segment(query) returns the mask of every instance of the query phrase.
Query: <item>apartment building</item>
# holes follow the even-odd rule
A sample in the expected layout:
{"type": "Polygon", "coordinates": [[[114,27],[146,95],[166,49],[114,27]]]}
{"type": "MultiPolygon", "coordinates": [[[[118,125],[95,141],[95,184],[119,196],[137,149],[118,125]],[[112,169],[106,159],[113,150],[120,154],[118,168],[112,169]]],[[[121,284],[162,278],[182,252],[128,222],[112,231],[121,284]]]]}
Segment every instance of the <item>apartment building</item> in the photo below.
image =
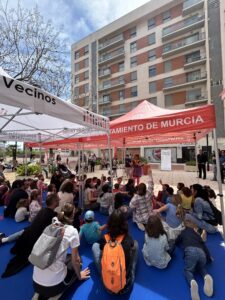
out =
{"type": "MultiPolygon", "coordinates": [[[[212,103],[216,105],[217,123],[217,131],[221,147],[225,146],[224,115],[224,104],[220,99],[219,95],[223,87],[225,72],[225,58],[221,56],[225,51],[225,30],[224,13],[225,5],[223,0],[152,0],[147,3],[72,45],[71,57],[72,65],[72,101],[76,104],[109,117],[116,118],[136,107],[144,99],[158,106],[175,109],[186,108],[212,103]]],[[[209,136],[209,143],[213,144],[209,136]]]]}

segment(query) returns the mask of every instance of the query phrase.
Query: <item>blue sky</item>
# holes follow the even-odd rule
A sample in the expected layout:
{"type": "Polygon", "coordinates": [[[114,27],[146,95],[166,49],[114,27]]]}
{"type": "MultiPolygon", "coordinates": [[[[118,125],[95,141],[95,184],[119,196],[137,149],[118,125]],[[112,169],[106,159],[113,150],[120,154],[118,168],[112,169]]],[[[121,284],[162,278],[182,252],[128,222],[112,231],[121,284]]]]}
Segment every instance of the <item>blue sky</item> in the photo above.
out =
{"type": "MultiPolygon", "coordinates": [[[[92,32],[104,26],[120,17],[149,1],[147,0],[72,0],[40,0],[36,1],[28,0],[20,0],[21,5],[26,8],[32,8],[37,4],[41,13],[44,17],[46,21],[51,20],[55,28],[59,30],[60,28],[61,36],[67,38],[70,45],[75,42],[83,38],[92,32]]],[[[10,7],[16,7],[18,1],[14,0],[8,0],[10,7]]],[[[5,0],[1,1],[5,3],[5,0]]]]}

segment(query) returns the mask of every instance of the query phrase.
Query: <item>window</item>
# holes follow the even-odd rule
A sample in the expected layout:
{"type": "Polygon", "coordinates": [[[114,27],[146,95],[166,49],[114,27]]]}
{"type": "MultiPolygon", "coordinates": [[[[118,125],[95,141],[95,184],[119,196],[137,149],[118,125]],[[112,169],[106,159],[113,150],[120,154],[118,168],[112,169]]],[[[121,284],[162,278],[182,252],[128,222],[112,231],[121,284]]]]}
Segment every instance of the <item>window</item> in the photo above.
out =
{"type": "Polygon", "coordinates": [[[187,97],[186,102],[190,102],[202,99],[203,98],[204,98],[201,93],[201,89],[195,89],[187,91],[187,97]]]}
{"type": "Polygon", "coordinates": [[[130,66],[131,68],[137,66],[137,57],[135,56],[136,57],[131,57],[130,62],[130,66]]]}
{"type": "Polygon", "coordinates": [[[89,77],[89,71],[85,71],[84,74],[84,80],[88,79],[89,77]]]}
{"type": "Polygon", "coordinates": [[[162,18],[163,19],[163,23],[165,23],[169,21],[170,19],[171,21],[171,14],[169,10],[165,12],[164,11],[162,18]]]}
{"type": "Polygon", "coordinates": [[[89,52],[89,45],[86,45],[84,48],[84,55],[88,54],[89,52]]]}
{"type": "Polygon", "coordinates": [[[148,60],[151,61],[155,60],[156,58],[156,53],[154,48],[152,51],[151,49],[148,53],[148,60]]]}
{"type": "Polygon", "coordinates": [[[155,27],[156,25],[155,18],[151,18],[153,19],[148,20],[148,30],[155,27]]]}
{"type": "Polygon", "coordinates": [[[164,64],[164,72],[168,72],[172,70],[172,64],[171,60],[167,60],[169,61],[165,61],[164,64]]]}
{"type": "Polygon", "coordinates": [[[76,75],[75,78],[75,84],[78,84],[79,82],[79,75],[76,75]]]}
{"type": "Polygon", "coordinates": [[[148,102],[152,104],[157,105],[157,97],[151,97],[153,98],[149,98],[148,101],[148,102]]]}
{"type": "Polygon", "coordinates": [[[172,106],[173,104],[173,102],[172,95],[165,95],[165,107],[172,106]]]}
{"type": "Polygon", "coordinates": [[[118,92],[119,100],[124,100],[125,96],[125,91],[123,90],[121,90],[118,92]]]}
{"type": "Polygon", "coordinates": [[[169,78],[165,78],[164,81],[164,86],[165,88],[170,87],[173,85],[173,78],[171,77],[167,77],[169,78]]]}
{"type": "Polygon", "coordinates": [[[111,86],[111,81],[109,80],[105,80],[107,81],[103,81],[103,88],[107,88],[111,86]]]}
{"type": "Polygon", "coordinates": [[[133,53],[137,51],[137,42],[135,41],[136,42],[132,42],[130,45],[130,53],[133,53]]]}
{"type": "Polygon", "coordinates": [[[120,62],[122,63],[119,63],[119,72],[123,72],[124,70],[124,62],[120,62]]]}
{"type": "Polygon", "coordinates": [[[137,79],[137,71],[133,71],[135,72],[131,72],[131,81],[136,81],[137,79]]]}
{"type": "Polygon", "coordinates": [[[153,33],[148,36],[148,41],[149,45],[155,44],[156,40],[155,35],[155,33],[153,33]]]}
{"type": "Polygon", "coordinates": [[[123,105],[122,103],[119,107],[119,112],[121,113],[125,113],[126,112],[125,107],[124,103],[123,105]]]}
{"type": "Polygon", "coordinates": [[[89,59],[88,58],[84,60],[84,68],[85,68],[89,67],[89,59]]]}
{"type": "Polygon", "coordinates": [[[196,51],[192,53],[186,55],[185,58],[185,62],[187,63],[191,63],[197,61],[201,59],[200,50],[198,51],[196,51]]]}
{"type": "Polygon", "coordinates": [[[79,63],[75,63],[75,71],[79,71],[79,63]]]}
{"type": "Polygon", "coordinates": [[[135,87],[131,87],[131,97],[135,97],[138,96],[137,86],[133,86],[135,87]]]}
{"type": "Polygon", "coordinates": [[[110,95],[108,93],[107,95],[103,95],[103,102],[109,102],[110,100],[110,95]]]}
{"type": "Polygon", "coordinates": [[[75,61],[77,58],[78,60],[80,56],[79,55],[79,51],[76,51],[75,54],[75,61]]]}
{"type": "Polygon", "coordinates": [[[79,94],[79,87],[75,87],[74,92],[75,96],[77,97],[79,94]]]}
{"type": "Polygon", "coordinates": [[[84,85],[84,92],[85,94],[89,92],[89,84],[88,83],[84,85]]]}
{"type": "Polygon", "coordinates": [[[149,69],[149,77],[152,77],[157,75],[156,66],[150,66],[149,69]]]}
{"type": "Polygon", "coordinates": [[[124,76],[120,76],[118,81],[120,85],[121,84],[124,84],[125,83],[124,76]]]}
{"type": "Polygon", "coordinates": [[[157,91],[156,82],[150,82],[149,85],[149,92],[152,93],[156,92],[157,91]]]}
{"type": "Polygon", "coordinates": [[[200,70],[196,70],[196,71],[188,73],[186,76],[187,76],[187,81],[189,82],[199,80],[201,79],[201,75],[200,70]]]}
{"type": "Polygon", "coordinates": [[[130,29],[130,38],[136,37],[136,27],[134,27],[130,29]]]}

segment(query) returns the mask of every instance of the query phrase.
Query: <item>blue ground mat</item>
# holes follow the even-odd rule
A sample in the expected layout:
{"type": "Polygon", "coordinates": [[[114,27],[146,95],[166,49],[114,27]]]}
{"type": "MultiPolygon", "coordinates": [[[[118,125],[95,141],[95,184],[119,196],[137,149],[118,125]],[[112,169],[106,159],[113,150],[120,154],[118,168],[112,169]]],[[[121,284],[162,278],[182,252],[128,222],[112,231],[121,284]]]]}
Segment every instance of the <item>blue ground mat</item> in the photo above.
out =
{"type": "MultiPolygon", "coordinates": [[[[83,261],[84,267],[89,267],[91,271],[91,278],[84,282],[80,282],[71,288],[62,298],[62,300],[78,299],[83,300],[87,299],[92,300],[119,299],[163,300],[167,299],[172,300],[190,300],[189,288],[183,275],[183,261],[181,249],[177,248],[171,261],[167,269],[161,270],[152,267],[148,267],[145,263],[142,256],[141,251],[143,245],[144,235],[132,222],[129,222],[129,228],[132,236],[138,241],[139,247],[139,255],[136,275],[134,287],[128,295],[118,296],[112,296],[105,291],[102,285],[98,274],[93,263],[90,246],[83,241],[81,243],[80,251],[83,261]]],[[[217,234],[208,236],[207,245],[215,261],[208,266],[209,273],[214,277],[214,295],[211,299],[225,300],[225,247],[220,234],[217,234]]],[[[32,286],[32,266],[30,265],[14,276],[4,279],[0,279],[0,299],[5,300],[30,300],[34,294],[32,286]]],[[[13,220],[0,218],[0,232],[4,232],[7,234],[13,233],[27,226],[28,222],[18,224],[13,220]]],[[[8,244],[0,246],[0,274],[2,274],[5,268],[7,263],[12,256],[9,251],[13,244],[8,244]]],[[[202,293],[203,281],[200,277],[196,277],[199,284],[200,296],[202,300],[210,299],[202,293]]],[[[96,218],[102,225],[106,220],[106,218],[96,213],[96,218]]],[[[0,217],[2,214],[2,210],[0,210],[0,217]]]]}

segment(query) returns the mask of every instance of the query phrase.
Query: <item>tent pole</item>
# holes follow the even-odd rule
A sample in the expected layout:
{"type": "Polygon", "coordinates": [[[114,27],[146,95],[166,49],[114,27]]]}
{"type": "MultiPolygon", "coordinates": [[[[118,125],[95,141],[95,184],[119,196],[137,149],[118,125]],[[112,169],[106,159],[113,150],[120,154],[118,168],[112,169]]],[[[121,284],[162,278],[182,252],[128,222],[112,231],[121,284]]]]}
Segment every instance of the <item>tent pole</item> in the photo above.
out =
{"type": "Polygon", "coordinates": [[[196,166],[197,178],[199,178],[198,169],[198,162],[197,158],[198,152],[197,154],[198,151],[197,146],[196,133],[194,133],[195,147],[195,154],[196,166]]]}
{"type": "MultiPolygon", "coordinates": [[[[111,134],[107,133],[108,146],[109,154],[109,159],[110,173],[111,180],[113,180],[112,175],[112,162],[111,147],[111,142],[110,135],[111,134]]],[[[113,185],[113,182],[112,183],[113,185]]]]}
{"type": "Polygon", "coordinates": [[[25,159],[25,176],[27,176],[27,148],[25,144],[24,145],[25,159]]]}
{"type": "Polygon", "coordinates": [[[214,139],[214,145],[216,158],[217,174],[217,178],[219,194],[218,194],[220,198],[221,211],[222,215],[223,227],[223,237],[225,241],[225,213],[224,209],[223,194],[222,186],[221,175],[221,171],[219,157],[218,148],[217,137],[216,130],[214,127],[213,131],[214,139]]]}

